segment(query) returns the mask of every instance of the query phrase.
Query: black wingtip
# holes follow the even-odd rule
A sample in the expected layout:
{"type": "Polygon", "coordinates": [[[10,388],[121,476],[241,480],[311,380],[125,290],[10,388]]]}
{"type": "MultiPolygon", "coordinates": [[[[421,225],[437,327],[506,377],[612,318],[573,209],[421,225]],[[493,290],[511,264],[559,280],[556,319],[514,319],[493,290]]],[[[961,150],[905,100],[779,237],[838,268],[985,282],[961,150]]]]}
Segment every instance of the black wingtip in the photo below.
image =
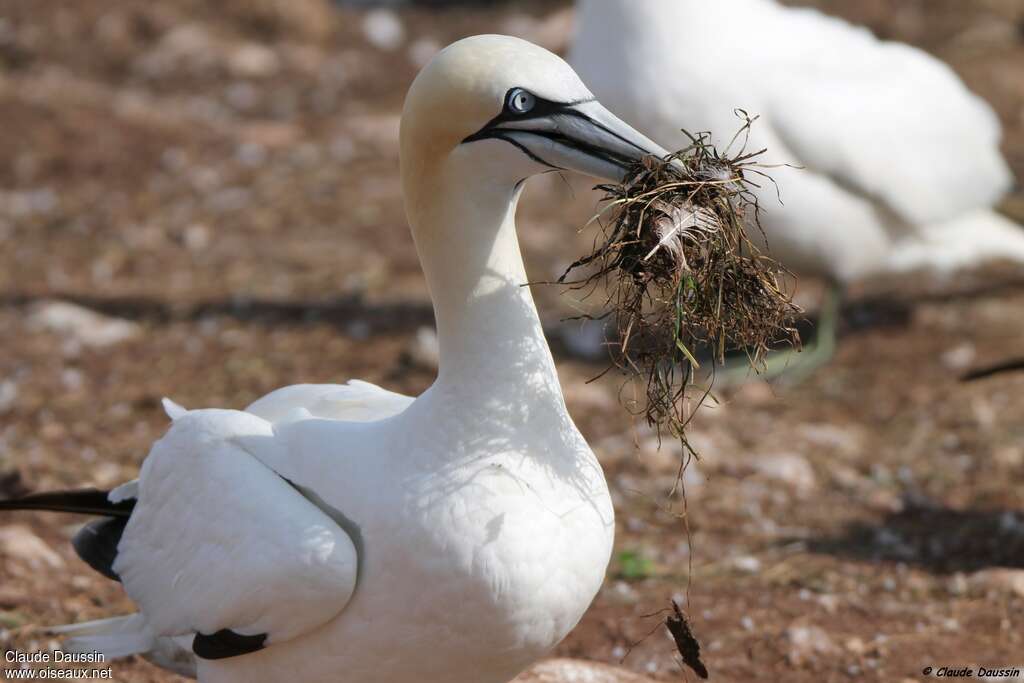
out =
{"type": "Polygon", "coordinates": [[[128,518],[106,518],[89,522],[77,532],[72,540],[72,545],[79,557],[93,569],[106,577],[115,581],[121,581],[120,577],[114,572],[113,566],[118,554],[118,546],[128,522],[128,518]]]}
{"type": "Polygon", "coordinates": [[[0,510],[36,510],[99,515],[111,517],[129,517],[135,505],[134,499],[113,503],[109,500],[109,492],[93,488],[61,492],[51,492],[32,494],[18,498],[0,501],[0,510]]]}
{"type": "Polygon", "coordinates": [[[267,637],[266,633],[249,636],[241,635],[228,629],[223,629],[211,635],[199,634],[194,637],[192,650],[198,657],[209,660],[222,659],[248,654],[263,649],[267,637]]]}

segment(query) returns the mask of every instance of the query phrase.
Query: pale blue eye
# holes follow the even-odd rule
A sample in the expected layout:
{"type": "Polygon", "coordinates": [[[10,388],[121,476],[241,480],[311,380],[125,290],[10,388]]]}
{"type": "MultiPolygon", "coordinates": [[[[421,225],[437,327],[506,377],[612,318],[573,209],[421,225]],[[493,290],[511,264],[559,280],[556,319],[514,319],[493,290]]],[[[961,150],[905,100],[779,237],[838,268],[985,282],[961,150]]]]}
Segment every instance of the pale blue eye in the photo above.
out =
{"type": "Polygon", "coordinates": [[[523,114],[527,113],[532,110],[536,103],[536,99],[534,95],[522,89],[517,88],[510,91],[508,98],[508,105],[509,109],[516,113],[523,114]]]}

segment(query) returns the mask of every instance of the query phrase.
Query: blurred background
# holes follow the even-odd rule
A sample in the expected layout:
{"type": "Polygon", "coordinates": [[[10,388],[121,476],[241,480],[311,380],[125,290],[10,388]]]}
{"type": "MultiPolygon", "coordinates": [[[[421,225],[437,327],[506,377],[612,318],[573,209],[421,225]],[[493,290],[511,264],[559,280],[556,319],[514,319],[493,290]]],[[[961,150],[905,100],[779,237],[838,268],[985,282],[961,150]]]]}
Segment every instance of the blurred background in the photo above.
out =
{"type": "MultiPolygon", "coordinates": [[[[87,484],[105,488],[134,477],[151,443],[167,426],[158,400],[165,395],[189,407],[241,407],[279,385],[360,378],[413,395],[430,385],[437,359],[431,308],[405,221],[398,182],[398,123],[403,94],[420,66],[451,40],[483,31],[515,34],[564,53],[573,27],[569,2],[331,2],[327,0],[0,0],[0,496],[87,484]]],[[[679,499],[667,499],[678,467],[679,449],[630,419],[618,402],[620,377],[587,382],[605,368],[596,335],[562,320],[576,311],[556,287],[536,287],[570,410],[605,466],[619,513],[616,552],[605,587],[581,625],[560,648],[560,653],[616,663],[653,629],[671,596],[685,602],[715,681],[917,680],[926,665],[1024,665],[1024,371],[964,384],[963,372],[1024,354],[1024,274],[994,267],[939,280],[925,275],[858,284],[844,309],[837,358],[809,380],[791,389],[753,382],[725,394],[694,423],[690,437],[703,458],[686,470],[686,517],[679,499]]],[[[948,62],[997,111],[1005,130],[1004,152],[1019,178],[1024,177],[1024,4],[1019,0],[822,0],[802,3],[868,26],[876,35],[917,45],[948,62]]],[[[0,645],[27,650],[51,646],[37,627],[129,612],[119,586],[89,571],[70,550],[70,519],[24,513],[0,519],[0,645]]],[[[520,235],[531,278],[549,281],[586,250],[593,236],[576,234],[595,206],[587,184],[548,176],[532,180],[520,211],[520,235]]],[[[657,631],[630,651],[622,665],[669,681],[680,676],[670,641],[657,631]]],[[[178,681],[138,660],[115,664],[115,680],[178,681]]],[[[1001,209],[1024,221],[1024,194],[1017,192],[1001,209]]],[[[814,301],[815,282],[800,282],[799,296],[814,301]]]]}

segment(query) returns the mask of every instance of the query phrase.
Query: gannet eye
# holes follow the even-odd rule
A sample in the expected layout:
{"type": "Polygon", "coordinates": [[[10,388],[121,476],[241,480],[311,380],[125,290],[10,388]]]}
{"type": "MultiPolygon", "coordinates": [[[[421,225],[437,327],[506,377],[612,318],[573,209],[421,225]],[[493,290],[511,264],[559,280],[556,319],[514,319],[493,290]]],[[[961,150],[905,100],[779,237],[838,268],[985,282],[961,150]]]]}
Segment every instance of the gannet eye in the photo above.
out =
{"type": "Polygon", "coordinates": [[[511,111],[518,114],[524,114],[530,112],[536,104],[536,99],[534,95],[527,91],[520,88],[512,88],[507,95],[507,108],[511,111]]]}

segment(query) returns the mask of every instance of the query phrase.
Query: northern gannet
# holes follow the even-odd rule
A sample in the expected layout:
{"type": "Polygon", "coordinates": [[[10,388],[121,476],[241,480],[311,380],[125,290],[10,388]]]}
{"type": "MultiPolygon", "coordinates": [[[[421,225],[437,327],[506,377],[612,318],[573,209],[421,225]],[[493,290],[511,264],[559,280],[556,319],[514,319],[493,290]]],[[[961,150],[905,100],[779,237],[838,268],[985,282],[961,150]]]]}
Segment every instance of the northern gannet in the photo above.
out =
{"type": "Polygon", "coordinates": [[[308,683],[503,683],[546,653],[574,627],[601,586],[613,544],[613,508],[602,469],[569,415],[530,291],[516,237],[515,212],[525,179],[551,170],[570,169],[608,179],[621,179],[626,167],[649,154],[667,153],[604,109],[566,63],[543,48],[503,35],[462,39],[441,52],[419,73],[405,100],[400,134],[401,174],[407,214],[434,305],[441,353],[437,381],[416,400],[366,383],[291,386],[274,392],[243,410],[187,410],[165,401],[172,426],[151,448],[138,479],[113,490],[42,494],[0,504],[3,509],[46,509],[99,514],[73,541],[89,565],[120,582],[139,610],[133,615],[65,627],[72,647],[120,656],[138,653],[207,683],[303,682],[308,683]]]}
{"type": "Polygon", "coordinates": [[[878,40],[867,30],[810,9],[786,8],[771,0],[577,0],[577,27],[568,60],[604,103],[637,128],[672,150],[689,144],[680,127],[692,132],[711,131],[718,149],[725,148],[740,124],[737,108],[761,117],[752,127],[748,151],[767,149],[765,164],[792,164],[768,171],[779,186],[760,180],[761,219],[772,255],[797,274],[824,277],[838,289],[846,283],[880,273],[925,268],[946,272],[998,258],[1024,262],[1024,230],[992,209],[1011,186],[1011,173],[999,150],[1001,127],[991,107],[969,91],[948,65],[912,46],[878,40]]]}

